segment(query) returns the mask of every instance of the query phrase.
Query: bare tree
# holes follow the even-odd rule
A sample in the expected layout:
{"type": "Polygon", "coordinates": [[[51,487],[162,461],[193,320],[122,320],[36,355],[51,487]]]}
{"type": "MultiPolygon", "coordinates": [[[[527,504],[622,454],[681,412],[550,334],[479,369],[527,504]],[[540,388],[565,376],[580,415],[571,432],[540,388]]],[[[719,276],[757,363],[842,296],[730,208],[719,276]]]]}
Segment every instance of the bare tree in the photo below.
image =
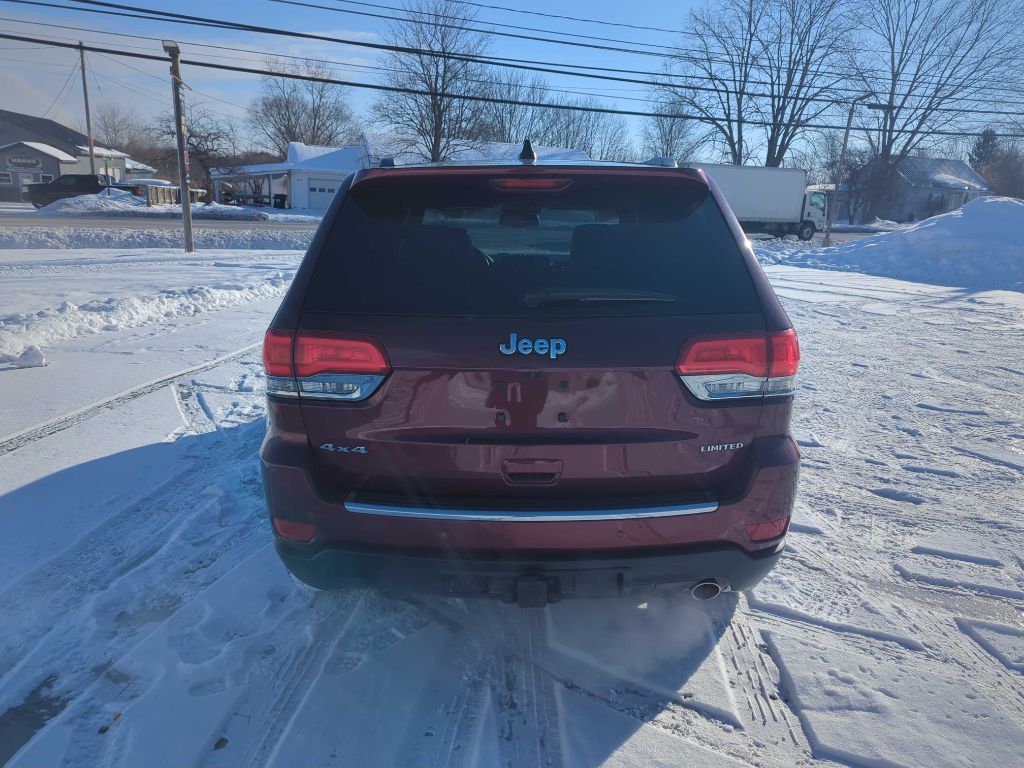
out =
{"type": "Polygon", "coordinates": [[[528,76],[523,70],[508,70],[492,76],[496,82],[491,85],[490,95],[508,102],[488,104],[485,109],[485,137],[490,140],[511,143],[522,142],[525,138],[538,138],[544,116],[544,108],[529,105],[522,102],[545,104],[548,100],[548,92],[545,80],[538,76],[528,76]]]}
{"type": "Polygon", "coordinates": [[[297,141],[312,145],[330,146],[355,143],[358,139],[359,129],[348,102],[348,95],[345,88],[331,83],[297,79],[286,75],[296,75],[308,78],[331,78],[334,74],[326,63],[313,61],[292,62],[270,59],[267,63],[267,68],[276,73],[263,78],[261,95],[252,102],[249,108],[250,123],[257,134],[264,140],[266,148],[282,156],[286,155],[289,142],[297,141]]]}
{"type": "Polygon", "coordinates": [[[552,106],[544,110],[541,116],[538,140],[545,145],[585,150],[593,159],[614,160],[634,160],[635,151],[629,136],[628,125],[622,116],[596,111],[586,111],[600,109],[601,103],[591,95],[553,101],[552,106]]]}
{"type": "Polygon", "coordinates": [[[828,130],[824,131],[816,131],[805,136],[803,141],[791,147],[786,157],[796,167],[805,168],[808,173],[808,184],[832,184],[837,177],[843,135],[842,131],[828,130]]]}
{"type": "MultiPolygon", "coordinates": [[[[241,142],[239,128],[235,121],[212,112],[204,104],[191,104],[186,110],[187,143],[192,167],[191,174],[195,185],[210,186],[208,170],[225,164],[227,160],[238,156],[241,142]]],[[[159,118],[154,128],[154,134],[163,142],[166,153],[174,152],[175,130],[175,121],[172,113],[167,113],[159,118]]],[[[176,170],[176,159],[172,165],[176,170]]]]}
{"type": "Polygon", "coordinates": [[[693,159],[707,140],[703,127],[691,120],[669,116],[685,108],[678,108],[670,104],[662,104],[655,108],[664,114],[645,119],[641,134],[641,150],[647,157],[665,157],[674,159],[679,163],[684,163],[693,159]]]}
{"type": "Polygon", "coordinates": [[[390,30],[390,40],[394,45],[413,50],[406,52],[390,52],[383,57],[384,72],[382,85],[413,90],[419,93],[382,93],[373,104],[372,111],[377,120],[408,139],[410,149],[432,163],[450,157],[459,150],[476,144],[486,132],[486,106],[484,102],[460,99],[460,95],[485,96],[489,88],[487,66],[471,60],[487,51],[487,36],[472,27],[475,15],[471,8],[453,0],[414,0],[405,7],[404,16],[394,22],[390,30]]]}
{"type": "Polygon", "coordinates": [[[152,139],[147,124],[134,109],[112,102],[102,102],[93,109],[92,120],[94,134],[99,143],[105,147],[133,154],[133,149],[142,145],[152,144],[152,139]]]}
{"type": "Polygon", "coordinates": [[[868,221],[877,217],[902,161],[929,140],[931,130],[952,125],[962,125],[971,108],[982,102],[989,83],[1014,81],[1008,74],[1019,55],[1019,9],[1014,0],[876,0],[861,8],[864,41],[856,61],[856,75],[866,90],[877,94],[877,105],[861,124],[876,156],[872,172],[871,191],[864,215],[868,221]]]}
{"type": "Polygon", "coordinates": [[[747,127],[754,109],[749,93],[757,72],[759,49],[757,34],[766,14],[767,0],[723,0],[718,6],[706,5],[690,12],[688,46],[678,48],[669,63],[659,88],[659,100],[670,102],[699,117],[709,128],[709,137],[722,148],[724,155],[730,163],[741,164],[751,156],[747,127]],[[687,86],[697,83],[702,90],[687,86]]]}
{"type": "Polygon", "coordinates": [[[623,162],[637,161],[637,150],[631,138],[628,123],[623,115],[601,114],[597,122],[594,143],[587,153],[594,159],[623,162]]]}
{"type": "Polygon", "coordinates": [[[781,166],[789,150],[805,131],[808,125],[834,108],[830,101],[836,87],[847,80],[841,66],[843,59],[848,59],[850,48],[846,0],[767,0],[761,23],[755,30],[758,83],[755,88],[766,96],[758,99],[759,111],[767,122],[765,166],[781,166]]]}

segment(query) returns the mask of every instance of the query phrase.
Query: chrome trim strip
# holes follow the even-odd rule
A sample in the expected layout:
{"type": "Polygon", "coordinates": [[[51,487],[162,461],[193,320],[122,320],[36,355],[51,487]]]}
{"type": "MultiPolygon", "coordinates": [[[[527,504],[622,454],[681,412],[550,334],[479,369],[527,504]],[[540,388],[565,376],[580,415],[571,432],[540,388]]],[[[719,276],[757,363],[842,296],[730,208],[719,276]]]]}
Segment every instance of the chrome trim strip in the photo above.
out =
{"type": "Polygon", "coordinates": [[[720,505],[716,502],[709,502],[664,506],[599,510],[588,509],[574,510],[563,510],[547,512],[534,510],[479,510],[423,507],[365,503],[349,500],[345,502],[346,510],[354,513],[396,517],[443,520],[484,521],[491,522],[569,522],[655,518],[713,513],[720,505]]]}

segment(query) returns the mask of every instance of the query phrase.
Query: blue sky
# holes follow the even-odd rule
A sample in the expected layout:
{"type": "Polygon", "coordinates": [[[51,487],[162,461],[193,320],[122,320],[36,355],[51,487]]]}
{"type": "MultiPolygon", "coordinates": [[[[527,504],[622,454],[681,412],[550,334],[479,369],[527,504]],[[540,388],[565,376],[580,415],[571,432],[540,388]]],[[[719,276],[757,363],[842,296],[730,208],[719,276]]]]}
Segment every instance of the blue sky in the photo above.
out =
{"type": "MultiPolygon", "coordinates": [[[[88,42],[161,54],[159,41],[127,37],[135,35],[177,39],[186,56],[260,67],[267,54],[290,54],[332,60],[338,77],[372,82],[377,52],[350,46],[83,13],[0,3],[0,17],[13,20],[0,22],[11,33],[88,42]],[[250,49],[258,53],[243,53],[190,46],[187,41],[250,49]],[[94,32],[40,27],[23,22],[40,22],[88,28],[94,32]]],[[[0,40],[0,89],[5,107],[34,114],[44,114],[76,127],[85,123],[78,75],[71,77],[78,52],[0,40]]],[[[224,0],[220,2],[136,0],[133,5],[350,39],[385,41],[388,20],[257,0],[224,0]]],[[[117,102],[150,116],[164,111],[170,99],[166,64],[88,55],[92,103],[117,102]]],[[[691,3],[660,0],[626,3],[621,0],[594,0],[553,3],[536,0],[485,0],[488,4],[621,23],[681,30],[691,3]]],[[[662,63],[658,57],[494,37],[490,54],[515,59],[536,59],[628,69],[657,71],[662,63]]],[[[680,37],[672,33],[539,17],[504,10],[478,9],[480,23],[522,25],[543,31],[524,33],[555,36],[559,33],[608,37],[656,48],[675,43],[680,37]]],[[[193,89],[187,98],[203,102],[209,110],[236,117],[244,117],[244,108],[259,91],[258,77],[213,72],[192,68],[185,71],[185,80],[193,89]]],[[[645,108],[637,99],[645,97],[643,86],[550,75],[550,87],[595,94],[608,103],[625,108],[645,108]]],[[[389,11],[333,0],[307,0],[318,4],[387,15],[389,11]]],[[[364,113],[374,93],[355,89],[350,94],[357,113],[364,113]]],[[[369,0],[379,5],[398,6],[401,0],[369,0]]]]}

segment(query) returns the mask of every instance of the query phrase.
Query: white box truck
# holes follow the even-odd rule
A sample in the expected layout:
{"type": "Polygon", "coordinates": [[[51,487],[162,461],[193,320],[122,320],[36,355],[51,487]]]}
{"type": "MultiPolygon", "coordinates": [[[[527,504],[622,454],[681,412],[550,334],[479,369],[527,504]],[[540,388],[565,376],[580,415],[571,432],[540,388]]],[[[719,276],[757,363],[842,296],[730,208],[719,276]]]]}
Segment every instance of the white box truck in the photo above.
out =
{"type": "Polygon", "coordinates": [[[794,233],[802,240],[810,240],[816,231],[825,229],[828,201],[826,195],[819,191],[806,191],[806,170],[785,168],[726,165],[693,164],[692,167],[701,169],[715,181],[747,234],[766,233],[781,236],[794,233]]]}

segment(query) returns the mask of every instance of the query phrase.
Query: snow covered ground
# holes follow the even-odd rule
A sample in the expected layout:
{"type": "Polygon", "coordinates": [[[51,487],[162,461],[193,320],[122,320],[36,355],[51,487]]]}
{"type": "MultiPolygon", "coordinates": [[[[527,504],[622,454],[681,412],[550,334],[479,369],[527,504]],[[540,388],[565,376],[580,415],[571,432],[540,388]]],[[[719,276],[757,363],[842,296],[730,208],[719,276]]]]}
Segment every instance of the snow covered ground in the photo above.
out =
{"type": "MultiPolygon", "coordinates": [[[[13,251],[32,249],[170,249],[181,250],[184,237],[179,228],[160,228],[151,226],[142,228],[63,226],[32,227],[14,226],[4,228],[0,224],[0,250],[13,251]]],[[[313,229],[256,228],[234,229],[217,229],[199,224],[193,229],[196,248],[203,250],[234,249],[261,249],[306,250],[315,233],[313,229]]]]}
{"type": "MultiPolygon", "coordinates": [[[[39,216],[115,216],[166,218],[181,218],[181,205],[167,205],[147,206],[144,198],[138,197],[128,191],[113,188],[98,194],[84,195],[56,200],[34,213],[39,216]]],[[[286,211],[267,207],[235,206],[224,205],[214,202],[201,202],[192,205],[192,217],[197,220],[209,219],[218,220],[254,220],[284,222],[319,222],[323,215],[323,211],[286,211]]]]}
{"type": "Polygon", "coordinates": [[[780,264],[765,268],[800,332],[803,356],[793,427],[804,455],[800,495],[785,560],[757,590],[699,605],[682,596],[559,604],[543,610],[364,591],[313,595],[293,585],[272,552],[256,462],[265,416],[258,342],[301,253],[284,251],[182,252],[127,249],[108,251],[10,251],[0,253],[0,349],[10,355],[31,343],[42,344],[48,365],[24,370],[0,362],[0,761],[15,766],[507,765],[512,766],[1007,766],[1024,764],[1024,418],[1019,400],[1024,381],[1024,293],[952,288],[780,264]]]}

